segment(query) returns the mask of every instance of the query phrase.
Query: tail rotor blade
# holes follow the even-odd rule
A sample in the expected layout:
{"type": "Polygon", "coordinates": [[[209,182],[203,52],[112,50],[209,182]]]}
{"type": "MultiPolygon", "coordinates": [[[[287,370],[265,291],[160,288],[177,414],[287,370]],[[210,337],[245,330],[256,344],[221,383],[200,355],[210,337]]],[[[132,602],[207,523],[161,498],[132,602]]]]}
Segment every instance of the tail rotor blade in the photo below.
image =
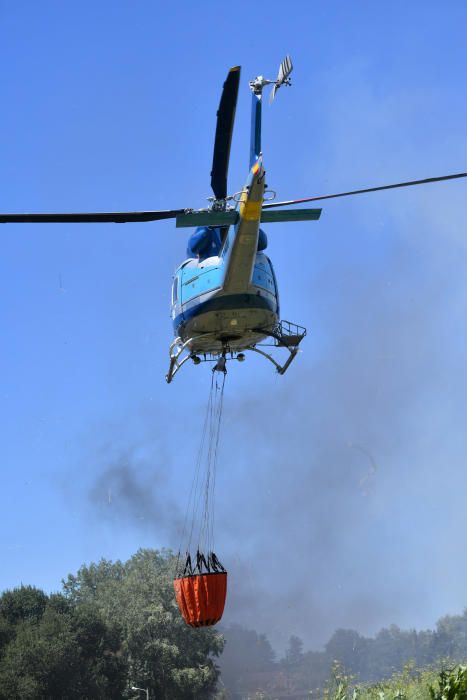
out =
{"type": "Polygon", "coordinates": [[[277,79],[274,85],[269,98],[271,104],[273,101],[276,93],[279,88],[284,84],[291,85],[289,77],[293,69],[291,57],[287,55],[280,65],[277,79]]]}
{"type": "Polygon", "coordinates": [[[280,66],[277,81],[278,85],[282,85],[288,78],[293,69],[292,61],[290,56],[286,56],[282,62],[280,66]]]}
{"type": "Polygon", "coordinates": [[[224,199],[227,195],[227,177],[234,121],[238,94],[240,75],[240,67],[238,66],[231,69],[224,84],[221,98],[217,115],[217,122],[213,158],[211,176],[211,186],[216,199],[224,199]]]}

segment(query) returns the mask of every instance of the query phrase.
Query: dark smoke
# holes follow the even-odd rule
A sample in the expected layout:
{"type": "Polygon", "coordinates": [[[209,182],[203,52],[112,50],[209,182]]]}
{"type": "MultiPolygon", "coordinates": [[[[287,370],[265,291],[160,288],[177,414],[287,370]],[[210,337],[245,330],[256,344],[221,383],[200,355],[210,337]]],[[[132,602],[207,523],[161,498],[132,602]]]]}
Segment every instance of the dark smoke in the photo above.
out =
{"type": "Polygon", "coordinates": [[[152,532],[156,538],[165,537],[168,545],[175,546],[181,530],[182,519],[180,507],[171,494],[168,481],[163,468],[151,462],[141,461],[131,452],[115,458],[108,464],[103,466],[89,491],[89,499],[95,513],[109,522],[120,525],[128,525],[152,532]]]}

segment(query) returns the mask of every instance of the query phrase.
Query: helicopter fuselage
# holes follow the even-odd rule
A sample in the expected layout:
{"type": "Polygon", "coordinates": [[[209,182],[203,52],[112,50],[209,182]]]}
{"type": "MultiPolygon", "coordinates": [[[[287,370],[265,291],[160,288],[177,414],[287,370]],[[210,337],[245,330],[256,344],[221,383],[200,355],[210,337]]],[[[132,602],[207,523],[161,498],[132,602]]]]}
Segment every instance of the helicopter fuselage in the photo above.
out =
{"type": "MultiPolygon", "coordinates": [[[[172,291],[172,314],[175,336],[188,343],[188,349],[194,354],[202,353],[217,354],[226,350],[241,351],[264,339],[279,322],[279,305],[277,284],[272,264],[263,250],[266,245],[266,236],[260,229],[260,221],[264,192],[264,170],[260,159],[253,165],[246,185],[241,194],[238,209],[238,222],[230,228],[223,242],[220,228],[198,228],[192,239],[199,244],[200,238],[204,235],[203,246],[196,257],[190,257],[175,272],[172,291]]],[[[189,252],[194,255],[193,247],[189,247],[189,252]]]]}
{"type": "Polygon", "coordinates": [[[189,258],[177,271],[174,280],[174,297],[172,307],[172,316],[175,335],[181,338],[184,342],[191,338],[190,347],[194,353],[220,353],[225,346],[239,351],[265,338],[278,323],[279,311],[277,288],[272,264],[267,256],[260,252],[255,255],[252,282],[237,292],[229,292],[222,287],[225,273],[225,262],[222,257],[212,257],[200,262],[189,258]]]}

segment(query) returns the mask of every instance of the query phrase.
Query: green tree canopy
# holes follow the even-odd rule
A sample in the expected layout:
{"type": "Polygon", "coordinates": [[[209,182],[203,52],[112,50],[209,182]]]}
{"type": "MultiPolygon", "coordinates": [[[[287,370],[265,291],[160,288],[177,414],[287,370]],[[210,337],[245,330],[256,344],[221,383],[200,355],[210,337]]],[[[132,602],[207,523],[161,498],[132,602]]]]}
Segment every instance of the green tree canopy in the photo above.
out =
{"type": "Polygon", "coordinates": [[[126,563],[105,561],[81,567],[76,575],[69,575],[63,585],[64,593],[48,595],[37,588],[25,586],[4,593],[0,598],[0,700],[28,699],[33,700],[83,700],[134,697],[133,686],[148,688],[152,697],[168,700],[207,700],[215,694],[219,672],[214,660],[223,650],[223,637],[213,629],[192,629],[185,624],[175,603],[173,587],[174,556],[169,552],[141,550],[126,563]]]}
{"type": "Polygon", "coordinates": [[[23,620],[36,621],[42,617],[48,602],[48,596],[41,590],[33,586],[21,586],[12,590],[8,590],[3,593],[0,599],[0,616],[9,623],[14,625],[23,620]]]}
{"type": "Polygon", "coordinates": [[[0,698],[7,700],[26,698],[37,700],[41,698],[68,698],[72,699],[93,698],[119,698],[124,689],[126,677],[124,660],[119,657],[120,638],[111,635],[96,607],[76,610],[66,598],[56,594],[49,597],[42,591],[22,588],[4,593],[0,600],[0,621],[9,623],[9,633],[0,662],[0,698]]]}
{"type": "Polygon", "coordinates": [[[125,563],[102,560],[97,564],[81,567],[76,576],[69,576],[64,583],[64,592],[68,599],[78,607],[86,603],[95,604],[109,625],[117,620],[121,626],[123,642],[123,652],[128,664],[128,684],[146,688],[156,697],[168,700],[206,700],[215,693],[219,672],[214,660],[222,651],[224,642],[222,636],[212,628],[192,629],[184,623],[175,601],[172,582],[175,562],[175,557],[168,551],[140,550],[125,563]]]}

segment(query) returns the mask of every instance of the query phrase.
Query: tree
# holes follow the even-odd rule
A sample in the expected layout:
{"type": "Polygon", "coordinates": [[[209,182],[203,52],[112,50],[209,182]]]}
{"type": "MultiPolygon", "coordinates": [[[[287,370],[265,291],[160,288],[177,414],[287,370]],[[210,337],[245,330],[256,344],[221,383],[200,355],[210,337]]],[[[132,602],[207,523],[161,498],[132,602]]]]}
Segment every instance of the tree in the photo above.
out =
{"type": "Polygon", "coordinates": [[[467,656],[467,608],[461,616],[445,616],[438,620],[433,639],[433,647],[439,657],[445,657],[457,661],[463,661],[467,656]]]}
{"type": "Polygon", "coordinates": [[[325,646],[325,652],[327,659],[327,666],[329,670],[333,662],[338,661],[346,671],[355,674],[359,674],[365,671],[365,663],[368,647],[368,641],[354,630],[348,629],[337,629],[325,646]]]}
{"type": "Polygon", "coordinates": [[[9,623],[14,625],[23,620],[37,621],[42,617],[48,601],[48,596],[41,590],[33,586],[22,586],[12,590],[8,590],[3,593],[0,598],[0,616],[9,623]]]}
{"type": "Polygon", "coordinates": [[[175,602],[172,582],[175,562],[174,556],[169,552],[160,552],[152,550],[141,550],[125,563],[102,560],[97,564],[81,567],[76,576],[69,576],[64,583],[64,592],[68,599],[78,607],[87,603],[96,605],[108,626],[118,621],[121,628],[123,640],[122,651],[128,665],[128,686],[136,685],[149,688],[151,694],[165,700],[206,700],[215,693],[219,672],[212,658],[220,655],[223,648],[223,637],[212,628],[194,629],[186,626],[175,602]]]}
{"type": "Polygon", "coordinates": [[[126,675],[124,665],[117,655],[120,639],[115,639],[104,624],[96,607],[78,611],[63,596],[57,595],[48,596],[43,592],[27,586],[4,593],[0,600],[0,620],[7,620],[10,626],[8,643],[4,646],[0,666],[0,698],[4,700],[18,698],[68,698],[72,700],[85,698],[120,698],[125,686],[126,675]]]}
{"type": "Polygon", "coordinates": [[[239,692],[248,676],[273,669],[275,655],[270,643],[264,634],[259,634],[253,630],[247,629],[237,624],[222,629],[225,640],[225,647],[220,662],[222,680],[232,693],[239,692]]]}
{"type": "Polygon", "coordinates": [[[303,642],[298,636],[292,635],[289,640],[288,647],[285,653],[285,660],[289,666],[297,666],[302,661],[303,657],[303,642]]]}

